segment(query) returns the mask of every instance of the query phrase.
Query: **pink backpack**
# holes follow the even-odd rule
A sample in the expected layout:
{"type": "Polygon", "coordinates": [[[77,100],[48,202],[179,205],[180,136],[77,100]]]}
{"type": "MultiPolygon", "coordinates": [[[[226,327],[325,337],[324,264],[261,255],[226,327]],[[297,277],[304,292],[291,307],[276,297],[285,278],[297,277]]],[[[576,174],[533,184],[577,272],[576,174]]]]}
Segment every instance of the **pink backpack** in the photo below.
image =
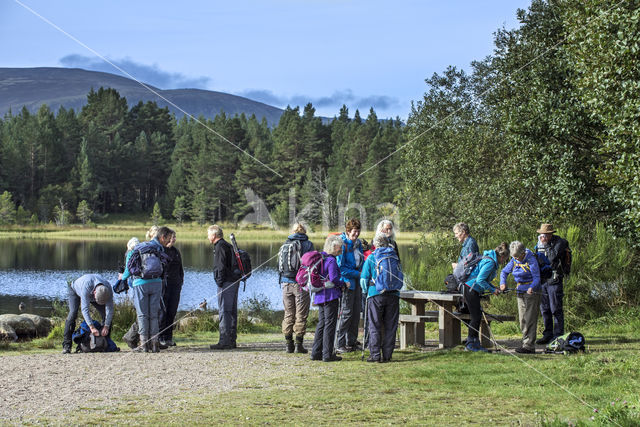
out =
{"type": "Polygon", "coordinates": [[[324,257],[319,251],[309,251],[302,255],[300,262],[300,267],[296,276],[296,281],[305,291],[308,287],[309,292],[314,293],[319,291],[325,288],[325,278],[320,274],[322,273],[324,257]]]}

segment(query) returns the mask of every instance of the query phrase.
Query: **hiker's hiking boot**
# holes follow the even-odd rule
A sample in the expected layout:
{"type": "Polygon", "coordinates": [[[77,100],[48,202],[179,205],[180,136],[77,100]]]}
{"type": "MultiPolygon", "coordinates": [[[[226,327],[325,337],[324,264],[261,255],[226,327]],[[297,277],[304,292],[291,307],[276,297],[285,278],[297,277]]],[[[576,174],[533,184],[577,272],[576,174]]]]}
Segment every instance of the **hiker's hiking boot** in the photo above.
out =
{"type": "Polygon", "coordinates": [[[551,336],[544,336],[540,338],[534,342],[539,345],[542,345],[550,343],[553,339],[553,337],[551,336]]]}
{"type": "Polygon", "coordinates": [[[160,350],[164,350],[168,348],[169,346],[166,340],[162,339],[159,339],[158,342],[159,348],[160,350]]]}
{"type": "Polygon", "coordinates": [[[169,339],[165,341],[166,345],[169,347],[176,346],[177,344],[171,339],[169,339]]]}
{"type": "Polygon", "coordinates": [[[337,348],[336,352],[340,354],[353,352],[355,351],[354,347],[346,346],[341,347],[337,348]]]}
{"type": "Polygon", "coordinates": [[[149,344],[147,341],[147,337],[145,336],[140,336],[140,341],[139,345],[131,350],[134,352],[139,352],[137,353],[144,352],[149,352],[149,344]]]}
{"type": "Polygon", "coordinates": [[[515,352],[521,354],[535,354],[535,349],[531,349],[524,347],[520,347],[516,349],[515,352]]]}
{"type": "Polygon", "coordinates": [[[294,348],[295,353],[305,354],[308,353],[308,350],[304,348],[303,343],[303,337],[299,337],[301,336],[297,337],[296,336],[295,348],[295,350],[294,348]]]}
{"type": "Polygon", "coordinates": [[[372,363],[377,363],[381,362],[381,359],[373,356],[369,356],[366,361],[372,363]]]}
{"type": "Polygon", "coordinates": [[[71,347],[69,346],[63,346],[62,354],[67,354],[71,353],[71,347]]]}
{"type": "Polygon", "coordinates": [[[217,343],[218,344],[214,344],[210,345],[210,349],[215,350],[230,350],[236,348],[235,344],[231,344],[217,343]]]}
{"type": "Polygon", "coordinates": [[[323,362],[328,362],[341,361],[342,359],[343,358],[334,354],[331,355],[331,356],[327,358],[322,358],[323,362]]]}
{"type": "Polygon", "coordinates": [[[475,352],[481,351],[482,352],[488,352],[487,348],[482,347],[478,339],[479,338],[467,338],[467,343],[465,347],[465,350],[475,352]]]}
{"type": "Polygon", "coordinates": [[[286,337],[285,335],[286,345],[286,352],[289,353],[294,353],[295,347],[295,346],[292,335],[287,335],[286,337]]]}
{"type": "Polygon", "coordinates": [[[152,339],[149,345],[150,345],[150,349],[152,353],[159,353],[160,351],[160,345],[158,339],[152,339]]]}

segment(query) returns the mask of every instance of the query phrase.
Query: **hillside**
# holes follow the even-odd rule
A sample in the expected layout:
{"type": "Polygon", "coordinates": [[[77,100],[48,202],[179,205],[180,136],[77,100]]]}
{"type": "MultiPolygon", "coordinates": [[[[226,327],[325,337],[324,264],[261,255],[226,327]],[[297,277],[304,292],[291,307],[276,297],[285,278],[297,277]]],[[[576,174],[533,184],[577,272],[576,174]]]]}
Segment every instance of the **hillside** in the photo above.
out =
{"type": "MultiPolygon", "coordinates": [[[[0,115],[4,116],[10,109],[14,114],[25,106],[34,113],[42,104],[46,104],[55,112],[62,106],[79,111],[86,102],[87,94],[91,88],[109,87],[118,90],[120,94],[126,98],[130,107],[141,101],[154,101],[161,107],[167,106],[179,119],[184,113],[133,80],[108,73],[65,68],[0,68],[0,115]]],[[[180,89],[164,90],[148,85],[160,95],[195,117],[202,115],[211,119],[222,110],[229,115],[244,113],[248,116],[254,114],[260,119],[265,116],[270,125],[276,124],[282,113],[281,109],[242,97],[219,92],[197,89],[180,89]]]]}

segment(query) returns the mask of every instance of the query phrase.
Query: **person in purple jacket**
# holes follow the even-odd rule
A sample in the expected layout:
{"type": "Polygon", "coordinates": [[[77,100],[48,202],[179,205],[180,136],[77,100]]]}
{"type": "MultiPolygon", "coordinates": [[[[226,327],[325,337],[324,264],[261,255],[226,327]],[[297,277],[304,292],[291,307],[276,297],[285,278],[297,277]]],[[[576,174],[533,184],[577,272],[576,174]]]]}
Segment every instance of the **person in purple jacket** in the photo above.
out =
{"type": "Polygon", "coordinates": [[[537,323],[541,296],[540,270],[536,256],[519,241],[513,241],[510,245],[510,254],[512,258],[506,266],[501,272],[500,285],[500,291],[506,290],[508,274],[512,274],[517,286],[517,297],[520,327],[522,331],[522,346],[514,350],[518,353],[526,354],[535,353],[535,347],[537,323]]]}
{"type": "Polygon", "coordinates": [[[325,279],[325,288],[319,292],[315,293],[313,303],[318,306],[318,321],[311,353],[311,360],[322,360],[326,362],[339,361],[343,358],[334,354],[334,344],[340,298],[345,284],[340,277],[340,269],[337,264],[336,256],[342,252],[342,238],[338,235],[331,235],[325,241],[321,276],[325,279]]]}

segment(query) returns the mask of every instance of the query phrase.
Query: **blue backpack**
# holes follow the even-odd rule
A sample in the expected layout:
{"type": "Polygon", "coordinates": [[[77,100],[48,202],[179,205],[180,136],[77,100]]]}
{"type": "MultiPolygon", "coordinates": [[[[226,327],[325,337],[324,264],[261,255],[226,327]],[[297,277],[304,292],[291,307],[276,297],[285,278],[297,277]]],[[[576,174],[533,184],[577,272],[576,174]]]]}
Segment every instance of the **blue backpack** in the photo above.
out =
{"type": "Polygon", "coordinates": [[[134,247],[132,254],[127,263],[127,268],[132,276],[143,279],[157,279],[163,276],[165,267],[168,262],[168,256],[158,248],[157,244],[150,242],[142,242],[134,247]]]}
{"type": "MultiPolygon", "coordinates": [[[[77,344],[76,352],[116,352],[120,350],[115,343],[110,337],[101,337],[103,336],[96,337],[92,335],[89,327],[85,321],[83,320],[77,330],[72,333],[72,341],[77,344]]],[[[100,322],[93,320],[93,326],[100,331],[103,326],[100,322]]]]}
{"type": "Polygon", "coordinates": [[[400,290],[403,286],[403,274],[400,261],[394,249],[390,247],[382,247],[376,249],[373,254],[376,260],[375,270],[376,270],[375,286],[377,291],[381,293],[388,291],[395,291],[400,290]]]}

